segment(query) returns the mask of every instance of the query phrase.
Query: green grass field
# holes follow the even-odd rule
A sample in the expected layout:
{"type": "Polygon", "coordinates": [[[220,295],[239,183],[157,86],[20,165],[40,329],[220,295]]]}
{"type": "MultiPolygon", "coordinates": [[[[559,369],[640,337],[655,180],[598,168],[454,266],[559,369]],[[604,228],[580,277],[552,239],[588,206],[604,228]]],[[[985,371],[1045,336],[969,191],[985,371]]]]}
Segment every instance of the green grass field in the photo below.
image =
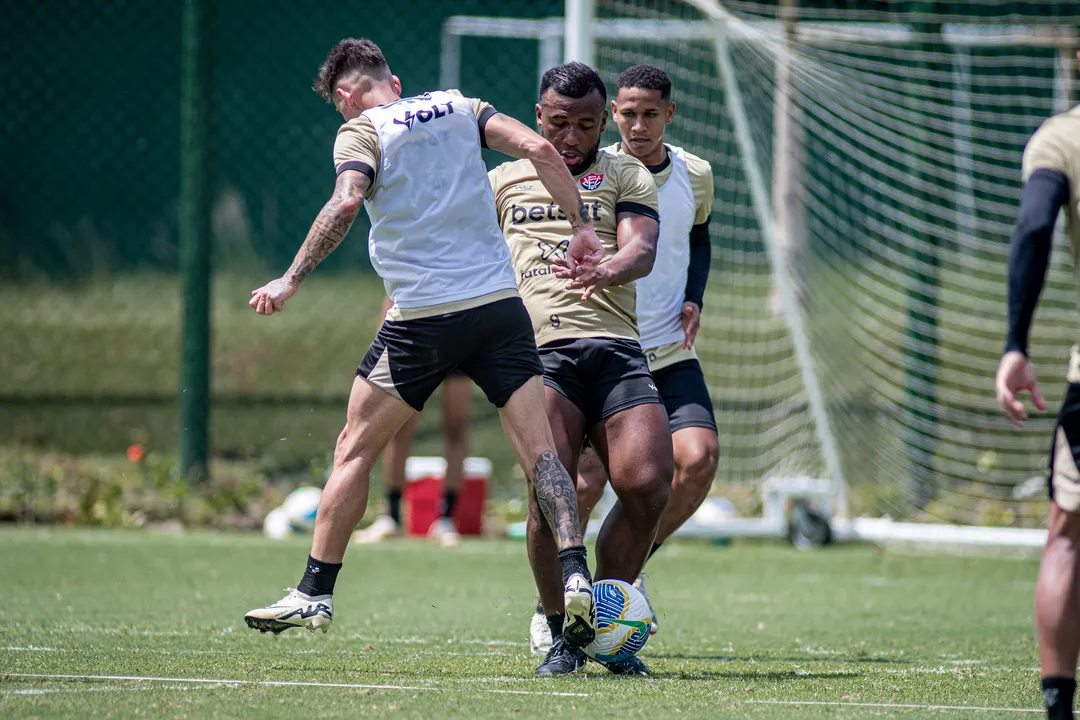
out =
{"type": "Polygon", "coordinates": [[[779,545],[672,545],[651,563],[649,585],[663,629],[641,653],[655,674],[651,679],[616,678],[591,663],[585,676],[543,680],[530,676],[537,660],[528,654],[526,628],[535,595],[522,543],[475,541],[449,552],[407,541],[350,552],[338,586],[336,622],[327,636],[292,631],[275,638],[248,631],[241,617],[248,608],[278,599],[282,587],[295,582],[308,546],[303,538],[274,544],[255,534],[165,534],[11,527],[0,530],[0,599],[0,717],[398,717],[402,718],[611,717],[642,718],[707,717],[1011,717],[1040,710],[1031,610],[1036,564],[1027,560],[903,556],[866,547],[840,547],[804,554],[779,545]]]}

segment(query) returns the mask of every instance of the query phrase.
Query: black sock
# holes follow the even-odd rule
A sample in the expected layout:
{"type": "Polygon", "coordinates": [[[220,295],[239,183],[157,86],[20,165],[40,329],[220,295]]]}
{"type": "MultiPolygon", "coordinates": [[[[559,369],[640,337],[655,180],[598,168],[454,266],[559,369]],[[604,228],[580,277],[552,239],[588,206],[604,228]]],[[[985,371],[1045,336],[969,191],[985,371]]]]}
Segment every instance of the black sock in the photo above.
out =
{"type": "Polygon", "coordinates": [[[327,595],[333,593],[338,573],[342,567],[342,563],[326,563],[309,556],[305,572],[301,581],[296,589],[305,594],[311,596],[327,595]]]}
{"type": "Polygon", "coordinates": [[[558,557],[562,566],[564,583],[573,573],[580,573],[591,583],[592,581],[587,562],[586,551],[585,546],[577,546],[558,551],[558,557]]]}
{"type": "Polygon", "coordinates": [[[401,524],[401,516],[400,512],[402,493],[400,490],[388,490],[387,495],[388,508],[389,516],[400,526],[401,524]]]}
{"type": "Polygon", "coordinates": [[[443,518],[452,518],[457,503],[458,495],[457,491],[449,490],[444,491],[444,497],[443,518]]]}
{"type": "Polygon", "coordinates": [[[660,548],[662,543],[654,543],[651,550],[647,556],[647,560],[651,558],[660,548]]]}
{"type": "Polygon", "coordinates": [[[1073,720],[1073,699],[1077,684],[1075,678],[1054,676],[1042,678],[1042,689],[1048,720],[1073,720]]]}
{"type": "Polygon", "coordinates": [[[546,618],[551,634],[553,640],[563,634],[564,616],[563,614],[558,614],[554,615],[547,615],[546,618]]]}

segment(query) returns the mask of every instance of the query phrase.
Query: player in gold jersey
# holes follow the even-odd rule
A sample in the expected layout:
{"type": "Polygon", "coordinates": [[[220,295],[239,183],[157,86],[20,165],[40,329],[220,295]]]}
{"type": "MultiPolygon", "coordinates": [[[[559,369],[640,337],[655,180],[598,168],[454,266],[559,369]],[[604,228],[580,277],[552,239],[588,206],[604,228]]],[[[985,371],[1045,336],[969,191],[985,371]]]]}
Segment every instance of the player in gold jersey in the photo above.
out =
{"type": "MultiPolygon", "coordinates": [[[[1060,209],[1065,211],[1074,267],[1080,269],[1080,106],[1046,120],[1030,139],[1023,156],[1023,189],[1018,221],[1011,240],[1008,277],[1008,335],[995,381],[998,404],[1017,428],[1026,418],[1026,410],[1017,395],[1027,391],[1038,411],[1046,409],[1027,355],[1029,330],[1050,259],[1053,232],[1060,209]]],[[[1080,449],[1080,344],[1072,349],[1067,377],[1068,387],[1057,422],[1051,452],[1049,486],[1050,502],[1047,539],[1036,589],[1036,620],[1044,700],[1049,720],[1071,719],[1080,641],[1080,449]]]]}
{"type": "MultiPolygon", "coordinates": [[[[672,449],[666,413],[638,341],[634,280],[649,274],[655,259],[659,229],[656,186],[645,167],[631,156],[600,152],[600,136],[606,124],[607,91],[595,70],[578,62],[547,70],[542,80],[536,118],[542,135],[556,147],[574,178],[606,254],[602,263],[571,273],[564,260],[570,235],[565,231],[562,210],[538,181],[530,161],[505,163],[490,173],[499,221],[511,253],[520,293],[531,316],[544,370],[548,418],[552,425],[560,460],[573,473],[584,442],[588,438],[607,468],[619,500],[601,528],[596,548],[596,577],[635,581],[652,545],[669,494],[673,471],[672,449]]],[[[585,662],[584,653],[567,648],[561,639],[558,567],[550,561],[553,541],[533,497],[529,497],[528,548],[553,643],[538,674],[562,674],[578,670],[585,662]]],[[[645,665],[636,657],[607,667],[617,673],[648,674],[645,665]]]]}
{"type": "MultiPolygon", "coordinates": [[[[646,166],[657,185],[661,225],[657,256],[652,272],[637,284],[637,309],[641,344],[667,411],[674,453],[675,472],[670,499],[663,515],[649,557],[696,512],[709,493],[718,462],[718,435],[710,394],[694,348],[711,260],[709,225],[714,196],[712,167],[707,161],[665,141],[665,130],[675,117],[675,104],[671,98],[671,79],[660,69],[650,65],[634,65],[621,73],[611,111],[620,130],[621,142],[606,149],[610,152],[632,154],[646,166]]],[[[602,494],[608,477],[594,453],[586,452],[579,463],[578,498],[583,527],[602,494]]],[[[645,595],[644,580],[640,575],[634,585],[645,595]]],[[[658,631],[658,621],[653,611],[651,633],[658,631]]],[[[541,648],[546,638],[537,635],[533,643],[541,648]]]]}

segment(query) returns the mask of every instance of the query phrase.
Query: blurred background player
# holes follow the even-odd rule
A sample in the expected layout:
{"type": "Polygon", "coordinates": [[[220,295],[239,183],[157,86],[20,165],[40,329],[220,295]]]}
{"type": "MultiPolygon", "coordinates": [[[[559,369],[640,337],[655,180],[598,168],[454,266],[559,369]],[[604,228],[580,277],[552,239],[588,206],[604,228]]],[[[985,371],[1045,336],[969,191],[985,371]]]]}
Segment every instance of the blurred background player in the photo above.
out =
{"type": "Polygon", "coordinates": [[[363,204],[371,220],[368,251],[393,305],[356,373],[349,400],[346,425],[336,441],[333,470],[321,495],[310,553],[299,585],[276,603],[249,611],[244,618],[250,628],[277,633],[293,627],[328,630],[333,618],[333,591],[349,539],[367,507],[369,473],[386,445],[452,371],[458,368],[477,383],[500,412],[500,419],[555,540],[544,568],[554,566],[561,579],[567,643],[582,648],[595,637],[596,610],[576,506],[575,481],[558,459],[555,442],[544,414],[543,372],[527,311],[519,295],[509,254],[501,233],[481,155],[483,147],[530,159],[539,180],[566,209],[564,223],[572,228],[566,262],[577,271],[594,268],[604,254],[575,183],[553,146],[517,121],[499,114],[488,104],[449,90],[402,98],[400,80],[393,76],[379,47],[369,40],[348,38],[334,46],[319,70],[314,89],[344,117],[333,151],[337,175],[335,192],[319,214],[287,274],[253,291],[250,303],[259,315],[280,312],[307,275],[341,243],[363,204]]]}
{"type": "MultiPolygon", "coordinates": [[[[468,428],[473,388],[472,380],[455,370],[444,381],[441,388],[441,404],[446,469],[443,481],[443,499],[442,514],[432,525],[428,532],[428,536],[444,547],[455,547],[461,540],[453,518],[458,496],[464,481],[464,463],[468,453],[468,428]]],[[[355,533],[352,541],[361,544],[372,544],[403,535],[401,509],[402,494],[406,483],[406,463],[409,456],[419,416],[415,416],[406,422],[386,447],[382,459],[383,480],[388,514],[381,515],[368,527],[355,533]]],[[[383,303],[382,316],[384,320],[393,305],[388,297],[383,303]]]]}
{"type": "MultiPolygon", "coordinates": [[[[653,272],[637,281],[637,312],[640,341],[668,415],[673,447],[675,472],[667,507],[662,515],[650,556],[698,509],[710,491],[718,460],[718,436],[711,398],[694,348],[711,260],[709,224],[714,199],[712,165],[683,149],[664,144],[665,128],[674,119],[676,104],[671,101],[671,81],[665,72],[651,65],[636,65],[621,72],[611,111],[623,140],[605,150],[632,155],[647,167],[657,186],[660,217],[660,236],[653,272]]],[[[608,479],[603,466],[593,451],[584,452],[578,466],[578,500],[584,529],[608,479]]],[[[533,646],[543,649],[547,642],[540,623],[534,622],[533,646]]],[[[642,576],[634,584],[648,598],[642,576]]],[[[654,612],[651,633],[657,632],[659,626],[654,612]]]]}
{"type": "MultiPolygon", "coordinates": [[[[673,470],[667,416],[637,339],[634,281],[648,274],[653,267],[659,230],[655,183],[645,167],[631,156],[600,152],[600,137],[607,120],[607,92],[598,74],[589,66],[574,62],[547,70],[542,79],[536,118],[542,135],[553,144],[578,182],[606,254],[600,265],[570,272],[564,256],[570,239],[565,229],[563,210],[539,182],[533,164],[527,160],[502,164],[490,173],[499,218],[518,277],[519,290],[531,315],[544,369],[548,415],[562,463],[574,474],[584,440],[588,437],[609,469],[618,501],[602,526],[596,545],[596,577],[635,581],[651,548],[669,493],[673,470]]],[[[546,624],[553,641],[538,674],[563,674],[576,671],[585,664],[585,654],[563,644],[560,624],[563,611],[551,532],[544,522],[534,499],[530,496],[527,523],[528,546],[546,624]]],[[[647,668],[638,657],[606,666],[615,673],[648,674],[647,668]]]]}
{"type": "MultiPolygon", "coordinates": [[[[1080,269],[1080,106],[1046,120],[1030,139],[1023,155],[1023,188],[1019,216],[1011,241],[1008,274],[1008,332],[995,383],[999,406],[1017,428],[1028,417],[1018,394],[1028,391],[1037,410],[1046,409],[1027,355],[1029,330],[1050,260],[1053,233],[1060,210],[1065,207],[1074,267],[1080,269]]],[[[1036,621],[1044,701],[1049,720],[1072,719],[1078,656],[1080,652],[1080,442],[1080,345],[1073,346],[1067,374],[1068,385],[1054,433],[1050,459],[1048,535],[1036,588],[1036,621]]]]}

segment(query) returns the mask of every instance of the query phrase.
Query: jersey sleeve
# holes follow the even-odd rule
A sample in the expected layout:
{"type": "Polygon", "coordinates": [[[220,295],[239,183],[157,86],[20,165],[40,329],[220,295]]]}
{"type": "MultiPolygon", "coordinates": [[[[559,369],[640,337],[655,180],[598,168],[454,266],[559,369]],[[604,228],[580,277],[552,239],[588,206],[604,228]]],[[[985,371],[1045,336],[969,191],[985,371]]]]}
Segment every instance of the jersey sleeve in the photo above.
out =
{"type": "Polygon", "coordinates": [[[687,168],[695,202],[695,213],[693,225],[700,225],[707,222],[712,213],[714,198],[714,182],[711,164],[706,160],[687,154],[686,159],[687,168]]]}
{"type": "Polygon", "coordinates": [[[334,160],[336,171],[339,175],[347,170],[357,170],[368,176],[374,186],[376,181],[377,173],[381,158],[381,150],[378,135],[372,123],[367,117],[362,116],[341,126],[334,145],[334,160]]]}
{"type": "Polygon", "coordinates": [[[659,221],[658,200],[656,186],[650,173],[640,161],[628,155],[617,156],[620,161],[617,167],[616,177],[618,182],[618,193],[615,200],[615,214],[627,212],[644,215],[659,221]]]}
{"type": "Polygon", "coordinates": [[[1071,182],[1077,182],[1076,168],[1073,167],[1066,137],[1060,129],[1063,125],[1054,123],[1052,119],[1043,124],[1030,139],[1024,151],[1022,162],[1022,178],[1026,183],[1036,170],[1049,170],[1061,173],[1071,182]]]}
{"type": "Polygon", "coordinates": [[[477,119],[482,148],[487,148],[485,132],[485,127],[490,118],[499,113],[491,104],[477,98],[465,98],[459,90],[446,90],[447,93],[461,97],[472,109],[477,119]]]}

